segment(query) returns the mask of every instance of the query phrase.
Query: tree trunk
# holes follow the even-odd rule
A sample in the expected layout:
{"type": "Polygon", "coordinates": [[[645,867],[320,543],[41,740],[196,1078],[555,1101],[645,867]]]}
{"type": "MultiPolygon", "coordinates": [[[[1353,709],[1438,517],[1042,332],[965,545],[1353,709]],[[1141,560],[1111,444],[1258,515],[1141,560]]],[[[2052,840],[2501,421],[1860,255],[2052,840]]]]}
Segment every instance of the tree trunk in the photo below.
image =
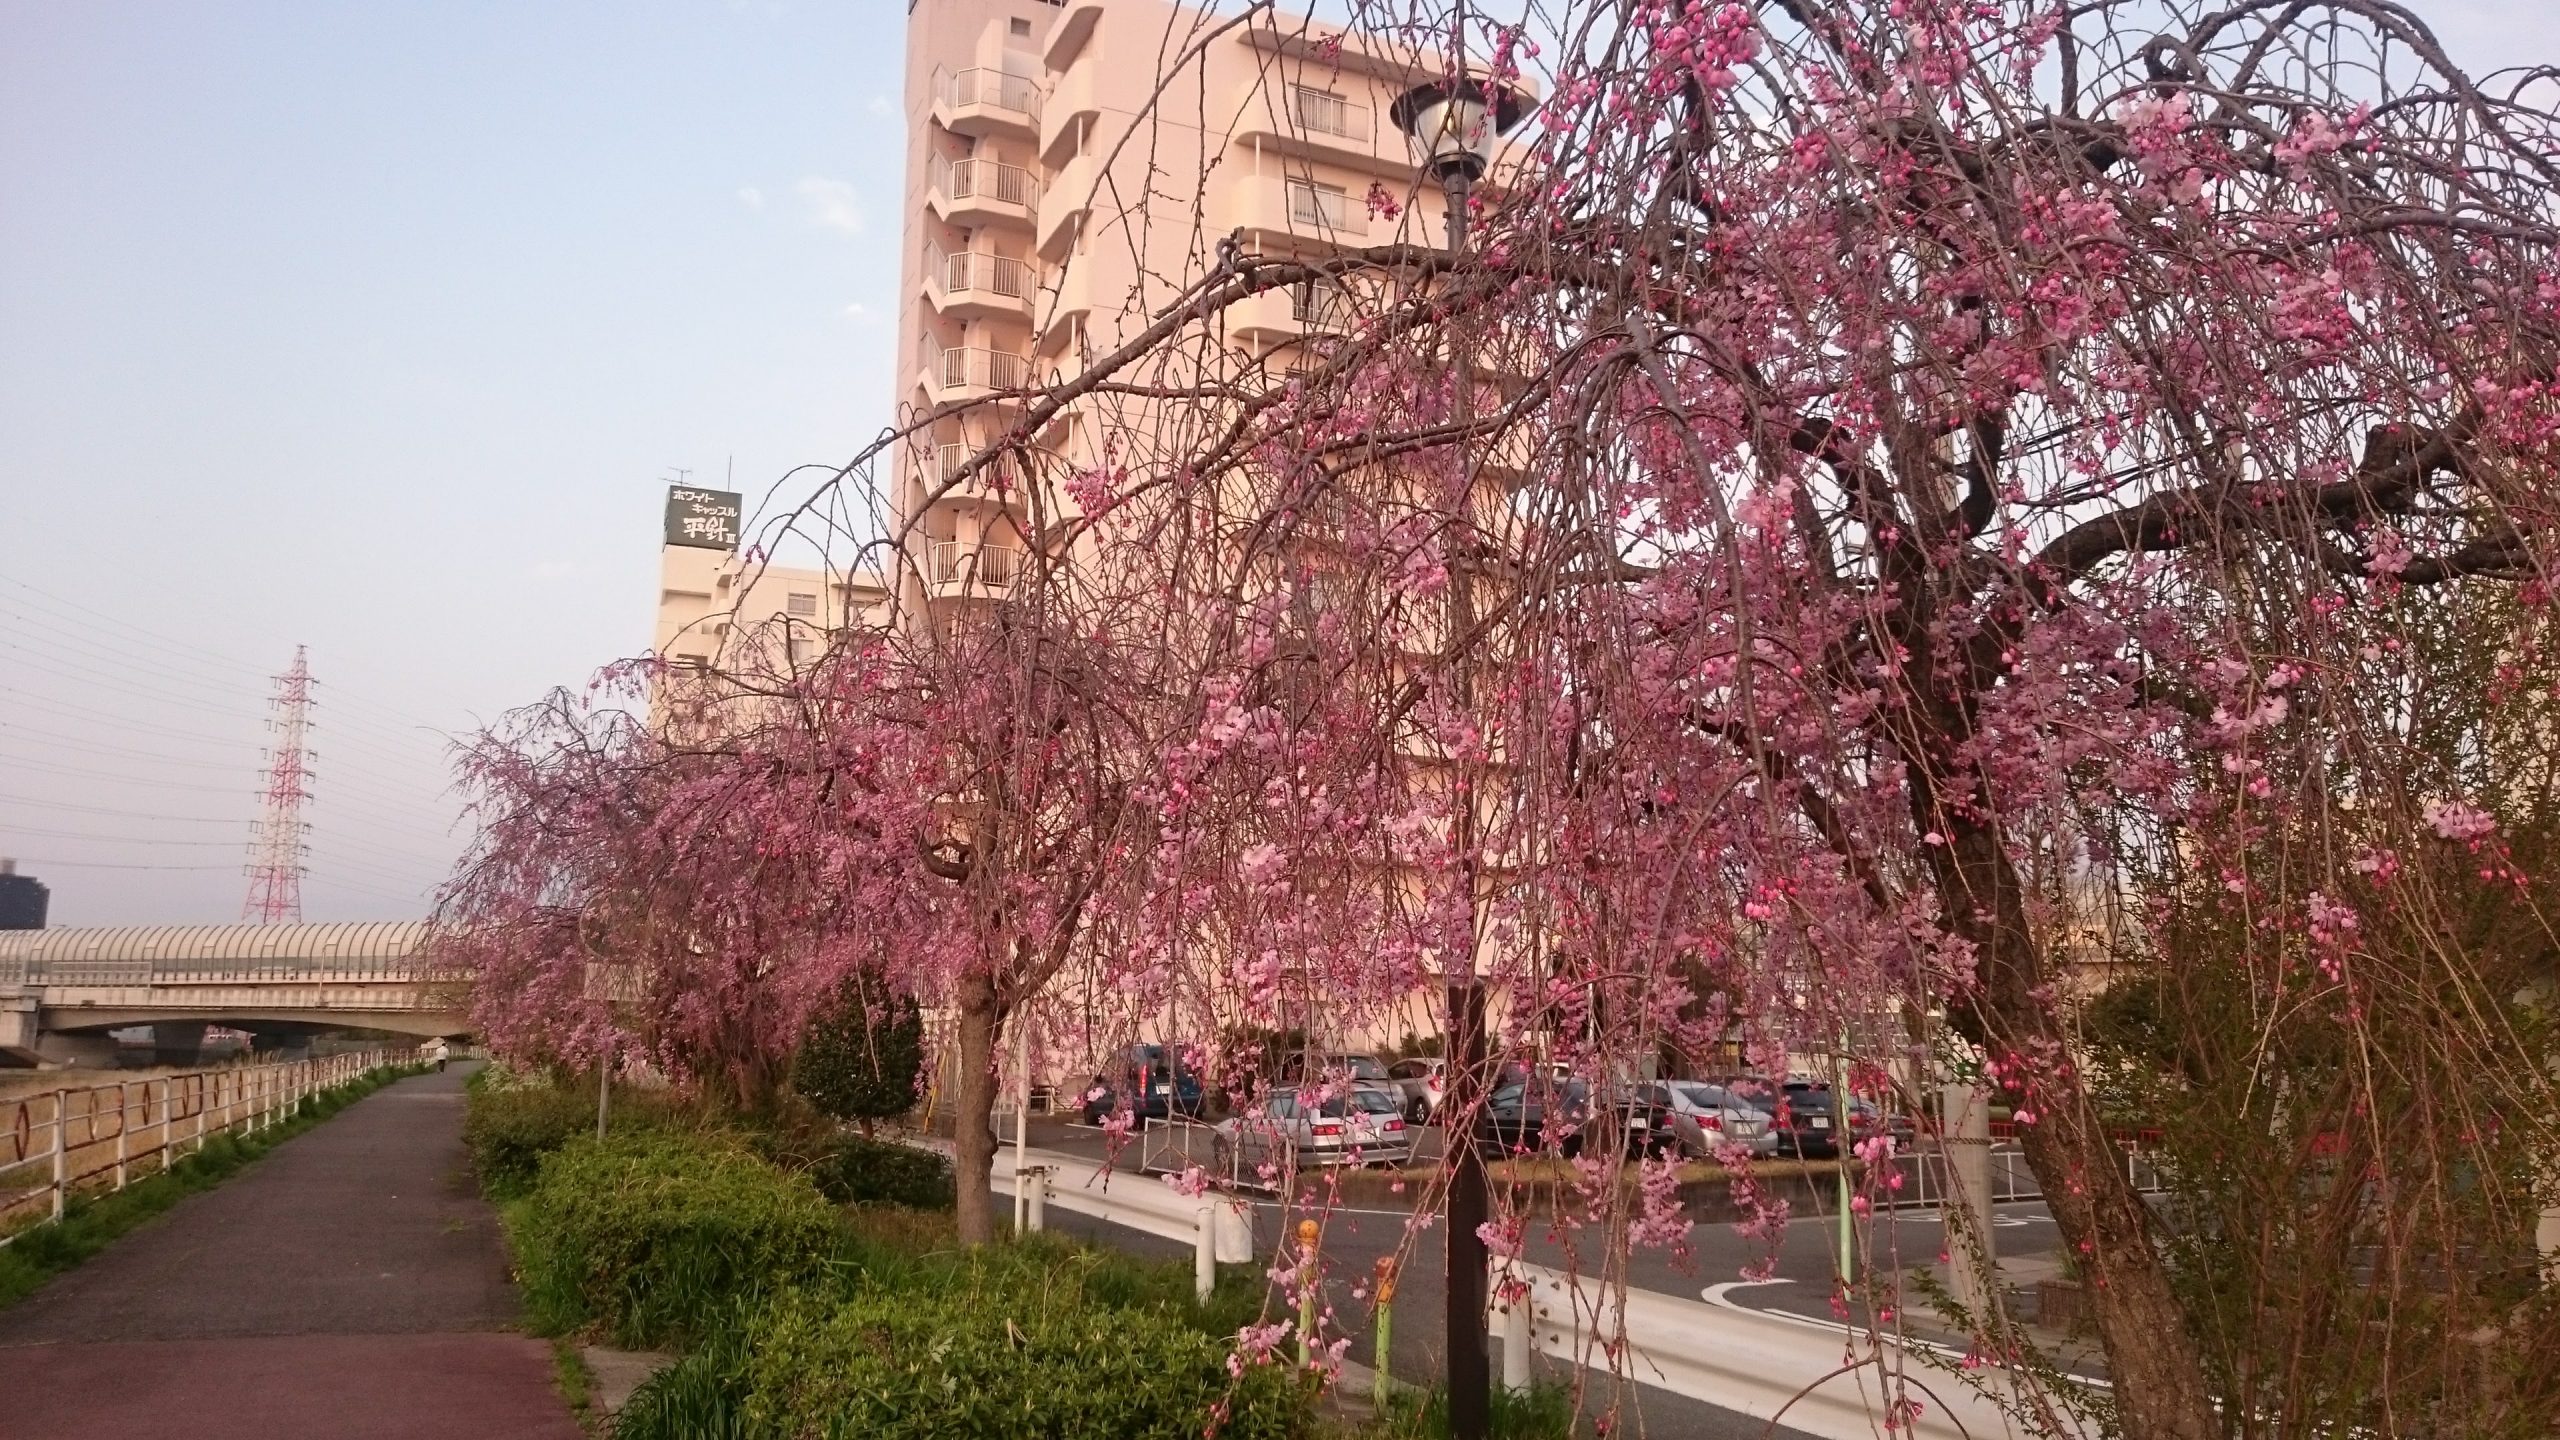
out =
{"type": "Polygon", "coordinates": [[[994,986],[988,978],[973,974],[959,986],[957,1053],[959,1073],[956,1080],[954,1106],[957,1231],[963,1244],[980,1245],[997,1239],[992,1194],[992,1169],[997,1147],[992,1126],[998,1083],[993,1061],[1002,1014],[994,986]]]}
{"type": "Polygon", "coordinates": [[[1975,946],[1980,991],[1974,1006],[1993,1054],[2058,1057],[2062,1066],[2038,1065],[2034,1124],[2021,1126],[2025,1155],[2068,1251],[2087,1275],[2086,1297],[2102,1343],[2126,1440],[2209,1440],[2220,1433],[2202,1359],[2150,1236],[2151,1216],[2133,1187],[2085,1087],[2047,987],[2052,982],[2026,916],[2023,884],[1994,830],[1972,822],[1951,822],[1935,807],[1921,813],[1922,823],[1952,830],[1947,846],[1933,847],[1932,868],[1949,925],[1975,946]]]}

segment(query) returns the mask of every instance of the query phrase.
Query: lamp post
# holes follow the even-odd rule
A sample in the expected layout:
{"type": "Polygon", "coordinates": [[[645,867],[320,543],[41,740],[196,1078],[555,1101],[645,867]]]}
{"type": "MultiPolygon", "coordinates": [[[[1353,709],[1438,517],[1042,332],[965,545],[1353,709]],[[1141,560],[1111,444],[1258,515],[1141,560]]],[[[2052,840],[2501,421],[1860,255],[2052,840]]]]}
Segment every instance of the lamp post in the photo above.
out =
{"type": "MultiPolygon", "coordinates": [[[[1445,960],[1447,1076],[1442,1109],[1449,1178],[1445,1234],[1447,1370],[1450,1440],[1484,1440],[1490,1429],[1490,1366],[1486,1348],[1487,1250],[1479,1232],[1488,1212],[1486,1176],[1470,1132],[1462,1131],[1486,1062],[1485,999],[1473,952],[1478,873],[1475,857],[1475,796],[1460,776],[1453,837],[1469,904],[1470,928],[1464,957],[1445,960]]],[[[1466,252],[1469,188],[1487,172],[1497,138],[1518,124],[1527,108],[1518,94],[1463,77],[1449,84],[1423,84],[1396,99],[1389,114],[1412,142],[1420,166],[1441,185],[1447,208],[1447,249],[1453,258],[1466,252]]],[[[1449,630],[1453,642],[1472,628],[1472,590],[1466,551],[1472,547],[1462,527],[1449,559],[1449,630]]],[[[1473,408],[1467,358],[1452,316],[1452,421],[1462,432],[1473,408]]],[[[1462,663],[1452,679],[1460,705],[1471,702],[1471,686],[1462,663]]]]}

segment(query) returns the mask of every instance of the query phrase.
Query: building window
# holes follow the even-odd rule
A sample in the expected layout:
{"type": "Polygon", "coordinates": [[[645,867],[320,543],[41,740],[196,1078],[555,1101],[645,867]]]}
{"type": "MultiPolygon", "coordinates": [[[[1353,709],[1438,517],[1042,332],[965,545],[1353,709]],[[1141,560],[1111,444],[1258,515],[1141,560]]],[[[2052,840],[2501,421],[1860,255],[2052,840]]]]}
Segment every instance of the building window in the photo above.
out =
{"type": "Polygon", "coordinates": [[[815,617],[818,613],[817,595],[792,591],[787,598],[787,614],[796,617],[815,617]]]}
{"type": "Polygon", "coordinates": [[[1028,38],[1031,34],[1031,23],[1026,19],[1017,18],[1009,20],[1009,32],[1011,36],[1019,38],[1028,38]]]}

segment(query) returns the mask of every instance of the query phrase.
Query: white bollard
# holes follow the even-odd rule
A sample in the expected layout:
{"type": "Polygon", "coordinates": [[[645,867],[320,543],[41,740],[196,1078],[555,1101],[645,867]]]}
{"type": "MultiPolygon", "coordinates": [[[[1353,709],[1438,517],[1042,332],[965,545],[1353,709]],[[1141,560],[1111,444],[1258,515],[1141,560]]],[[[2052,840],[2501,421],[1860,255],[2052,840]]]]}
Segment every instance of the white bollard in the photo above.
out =
{"type": "Polygon", "coordinates": [[[1524,1291],[1502,1311],[1502,1383],[1505,1390],[1513,1394],[1526,1393],[1532,1386],[1531,1361],[1531,1297],[1524,1291]]]}
{"type": "Polygon", "coordinates": [[[1195,1290],[1197,1299],[1204,1304],[1209,1300],[1216,1282],[1216,1211],[1214,1207],[1201,1207],[1197,1213],[1195,1249],[1195,1290]]]}

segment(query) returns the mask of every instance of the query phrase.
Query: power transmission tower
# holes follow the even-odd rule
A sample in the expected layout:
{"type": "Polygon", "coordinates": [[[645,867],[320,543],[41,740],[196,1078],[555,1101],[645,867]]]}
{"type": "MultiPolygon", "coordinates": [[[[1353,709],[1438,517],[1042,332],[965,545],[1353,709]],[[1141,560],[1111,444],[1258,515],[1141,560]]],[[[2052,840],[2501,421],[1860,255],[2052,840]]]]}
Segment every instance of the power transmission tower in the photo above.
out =
{"type": "Polygon", "coordinates": [[[266,924],[297,923],[302,919],[299,892],[308,827],[300,811],[310,792],[305,743],[309,728],[310,679],[304,647],[298,646],[290,669],[275,678],[268,726],[277,739],[268,752],[262,816],[254,825],[247,871],[249,882],[242,919],[266,924]]]}

